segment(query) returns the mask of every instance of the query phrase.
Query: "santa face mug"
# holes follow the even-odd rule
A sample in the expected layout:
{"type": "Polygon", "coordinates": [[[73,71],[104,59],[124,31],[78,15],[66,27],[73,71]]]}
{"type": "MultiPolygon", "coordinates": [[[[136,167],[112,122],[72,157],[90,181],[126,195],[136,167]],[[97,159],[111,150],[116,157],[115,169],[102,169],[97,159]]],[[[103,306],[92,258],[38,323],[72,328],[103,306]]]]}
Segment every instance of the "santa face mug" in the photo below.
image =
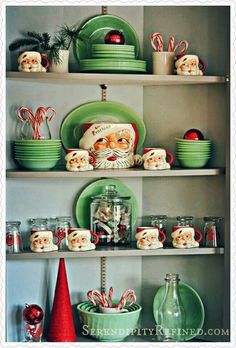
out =
{"type": "Polygon", "coordinates": [[[96,162],[96,158],[93,153],[87,150],[79,149],[67,149],[67,155],[65,156],[66,164],[66,169],[69,171],[74,171],[72,172],[79,171],[88,171],[93,170],[96,162]]]}
{"type": "Polygon", "coordinates": [[[79,144],[80,148],[88,150],[94,154],[96,158],[95,168],[100,169],[123,168],[128,168],[134,166],[134,157],[138,140],[138,133],[136,125],[132,123],[105,123],[87,123],[83,125],[83,134],[79,144]]]}
{"type": "Polygon", "coordinates": [[[173,162],[174,161],[174,157],[170,152],[165,150],[166,149],[158,148],[144,148],[143,153],[142,159],[143,161],[144,169],[149,170],[157,170],[170,169],[171,166],[170,166],[173,162]],[[168,158],[166,161],[166,157],[168,158]]]}
{"type": "Polygon", "coordinates": [[[54,251],[58,250],[58,245],[60,244],[61,240],[59,236],[55,233],[52,231],[48,230],[34,231],[32,229],[30,239],[30,247],[31,251],[36,252],[47,252],[54,251]],[[54,237],[58,240],[57,241],[54,245],[53,241],[53,237],[54,237]]]}
{"type": "Polygon", "coordinates": [[[137,241],[137,248],[140,249],[146,250],[147,249],[155,249],[162,248],[166,238],[165,234],[160,230],[158,228],[150,227],[138,227],[136,233],[135,237],[137,241]],[[163,239],[159,240],[159,239],[159,235],[161,235],[163,239]]]}
{"type": "Polygon", "coordinates": [[[25,51],[20,54],[18,58],[18,64],[19,62],[18,70],[21,72],[46,72],[48,67],[49,67],[49,62],[45,55],[35,51],[25,51]]]}
{"type": "Polygon", "coordinates": [[[182,226],[174,226],[173,229],[171,236],[173,238],[172,243],[173,247],[182,249],[183,248],[192,248],[199,247],[199,244],[202,239],[202,233],[196,229],[197,228],[186,226],[188,227],[182,226]],[[195,240],[195,233],[199,235],[199,239],[195,240]]]}
{"type": "Polygon", "coordinates": [[[68,238],[67,236],[68,242],[68,249],[71,251],[83,251],[94,250],[96,247],[96,245],[99,241],[99,236],[94,233],[94,232],[84,228],[70,228],[68,232],[68,238]],[[95,239],[94,243],[91,240],[91,236],[93,235],[95,239]]]}
{"type": "Polygon", "coordinates": [[[176,71],[177,75],[187,75],[198,76],[202,76],[204,72],[206,69],[206,64],[200,59],[199,59],[197,55],[179,55],[178,57],[177,55],[177,60],[175,63],[176,71]]]}

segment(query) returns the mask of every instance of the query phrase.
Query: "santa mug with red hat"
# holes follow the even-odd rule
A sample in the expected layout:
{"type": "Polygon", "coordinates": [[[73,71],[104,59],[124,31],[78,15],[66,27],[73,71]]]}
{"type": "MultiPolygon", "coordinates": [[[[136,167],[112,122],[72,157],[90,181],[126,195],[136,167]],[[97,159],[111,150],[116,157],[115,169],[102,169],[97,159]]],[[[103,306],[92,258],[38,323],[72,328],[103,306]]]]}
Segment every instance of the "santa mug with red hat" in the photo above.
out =
{"type": "Polygon", "coordinates": [[[143,153],[142,159],[143,161],[144,169],[149,170],[157,170],[170,169],[170,165],[172,164],[174,160],[174,156],[168,151],[162,148],[144,148],[143,153]]]}
{"type": "Polygon", "coordinates": [[[49,67],[49,62],[46,56],[36,51],[23,51],[25,52],[21,52],[18,58],[18,64],[19,62],[18,70],[21,72],[46,72],[48,67],[49,67]]]}
{"type": "Polygon", "coordinates": [[[67,154],[65,157],[66,163],[66,169],[69,171],[88,171],[93,170],[96,162],[96,159],[94,155],[90,151],[81,149],[68,149],[66,150],[67,154]]]}
{"type": "Polygon", "coordinates": [[[50,230],[46,230],[36,231],[32,230],[31,232],[30,241],[30,247],[31,251],[36,252],[45,252],[54,251],[58,250],[58,246],[61,242],[61,240],[57,233],[54,233],[54,232],[50,230]],[[53,237],[57,238],[57,241],[54,245],[53,241],[53,237]]]}
{"type": "Polygon", "coordinates": [[[95,168],[101,169],[122,168],[128,168],[134,166],[134,157],[138,141],[138,131],[135,123],[109,123],[101,122],[99,123],[85,123],[83,126],[83,135],[79,143],[79,147],[91,151],[96,158],[95,168]]]}
{"type": "Polygon", "coordinates": [[[202,233],[195,228],[196,227],[180,226],[174,226],[173,229],[171,236],[173,238],[172,243],[173,247],[182,249],[183,248],[192,248],[199,247],[199,244],[202,239],[202,233]],[[195,240],[195,233],[199,235],[199,239],[195,240]]]}
{"type": "Polygon", "coordinates": [[[99,241],[99,236],[92,231],[88,229],[84,228],[70,228],[68,231],[68,238],[67,236],[68,242],[68,249],[71,251],[83,251],[94,250],[96,247],[96,245],[99,241]],[[91,236],[94,236],[95,239],[93,243],[91,240],[91,236]]]}
{"type": "Polygon", "coordinates": [[[140,249],[146,250],[147,249],[155,249],[162,248],[164,243],[166,239],[164,232],[160,230],[156,227],[138,227],[136,232],[135,237],[137,241],[137,248],[140,249]],[[159,240],[159,239],[159,235],[161,235],[163,239],[159,240]]]}
{"type": "Polygon", "coordinates": [[[204,72],[206,69],[206,64],[200,59],[199,59],[197,55],[182,54],[177,56],[177,59],[175,63],[176,71],[177,75],[187,75],[198,76],[202,76],[204,72]]]}

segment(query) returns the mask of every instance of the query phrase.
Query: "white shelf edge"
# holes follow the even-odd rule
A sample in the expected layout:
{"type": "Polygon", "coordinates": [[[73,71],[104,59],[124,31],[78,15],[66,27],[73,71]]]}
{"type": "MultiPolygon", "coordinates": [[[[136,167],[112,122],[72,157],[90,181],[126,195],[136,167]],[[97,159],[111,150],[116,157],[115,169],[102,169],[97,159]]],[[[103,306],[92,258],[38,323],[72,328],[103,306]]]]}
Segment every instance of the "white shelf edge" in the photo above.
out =
{"type": "Polygon", "coordinates": [[[188,256],[205,255],[224,254],[224,248],[207,248],[203,247],[190,249],[181,249],[167,248],[152,250],[141,250],[133,248],[121,247],[109,247],[105,248],[97,248],[96,250],[83,252],[59,251],[50,252],[44,253],[34,253],[30,251],[12,254],[7,254],[7,260],[32,260],[47,259],[70,258],[79,258],[112,257],[128,257],[151,256],[188,256]]]}
{"type": "Polygon", "coordinates": [[[6,177],[9,178],[67,178],[80,178],[84,177],[89,178],[112,177],[156,177],[195,176],[211,176],[224,175],[225,171],[224,168],[214,168],[192,169],[174,168],[170,170],[156,171],[150,171],[142,169],[136,168],[125,169],[97,170],[85,172],[70,172],[60,168],[47,171],[31,171],[15,169],[10,169],[6,171],[6,177]]]}
{"type": "Polygon", "coordinates": [[[189,76],[167,75],[138,74],[117,74],[83,73],[60,73],[62,74],[54,73],[34,73],[12,72],[7,72],[5,77],[9,80],[16,80],[41,83],[58,83],[62,84],[63,83],[67,84],[70,83],[92,84],[96,83],[99,84],[133,84],[147,86],[171,85],[194,84],[221,84],[226,82],[226,78],[223,76],[189,76]]]}

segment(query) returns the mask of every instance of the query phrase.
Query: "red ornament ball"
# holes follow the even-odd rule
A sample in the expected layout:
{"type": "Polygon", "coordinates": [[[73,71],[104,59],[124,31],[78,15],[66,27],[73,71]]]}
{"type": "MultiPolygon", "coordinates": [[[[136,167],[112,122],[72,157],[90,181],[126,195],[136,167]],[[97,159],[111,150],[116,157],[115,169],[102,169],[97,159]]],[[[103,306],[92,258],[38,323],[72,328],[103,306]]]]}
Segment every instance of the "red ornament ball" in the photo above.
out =
{"type": "Polygon", "coordinates": [[[27,323],[31,325],[35,325],[41,322],[44,316],[44,313],[41,307],[36,304],[32,304],[30,305],[26,304],[23,313],[23,320],[27,323]]]}
{"type": "Polygon", "coordinates": [[[116,44],[123,45],[125,41],[124,35],[122,31],[118,30],[112,30],[108,32],[107,33],[105,37],[105,43],[108,44],[116,44]]]}
{"type": "Polygon", "coordinates": [[[197,129],[188,129],[190,130],[186,131],[183,138],[189,140],[204,140],[204,137],[201,131],[197,129]]]}

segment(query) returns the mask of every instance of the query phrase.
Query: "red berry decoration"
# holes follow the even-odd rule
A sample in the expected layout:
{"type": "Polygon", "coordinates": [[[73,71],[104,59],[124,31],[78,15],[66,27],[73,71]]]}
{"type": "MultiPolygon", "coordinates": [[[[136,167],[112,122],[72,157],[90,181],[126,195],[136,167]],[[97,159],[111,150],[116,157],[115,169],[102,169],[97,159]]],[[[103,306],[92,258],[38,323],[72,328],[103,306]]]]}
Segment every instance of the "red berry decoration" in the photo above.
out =
{"type": "Polygon", "coordinates": [[[25,308],[23,312],[23,318],[25,322],[31,325],[35,325],[41,322],[44,316],[44,313],[42,309],[36,304],[30,304],[32,305],[25,304],[25,308]]]}
{"type": "Polygon", "coordinates": [[[204,137],[201,131],[197,129],[188,129],[190,130],[186,131],[183,138],[189,140],[204,140],[204,137]]]}
{"type": "Polygon", "coordinates": [[[107,33],[105,37],[105,43],[108,44],[116,44],[123,45],[125,41],[124,35],[122,31],[118,30],[112,30],[108,32],[107,33]]]}

